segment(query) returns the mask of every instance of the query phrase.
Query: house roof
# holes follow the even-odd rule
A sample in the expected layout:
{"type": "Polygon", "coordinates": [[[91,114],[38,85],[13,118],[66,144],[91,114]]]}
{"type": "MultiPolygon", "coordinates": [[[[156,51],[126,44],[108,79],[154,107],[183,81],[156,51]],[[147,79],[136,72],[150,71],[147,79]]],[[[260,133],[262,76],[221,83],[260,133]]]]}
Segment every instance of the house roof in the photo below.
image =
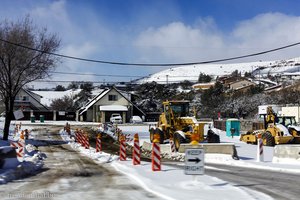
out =
{"type": "Polygon", "coordinates": [[[33,95],[31,91],[24,89],[22,90],[29,95],[31,98],[32,96],[32,100],[33,98],[37,103],[41,105],[41,108],[42,106],[45,110],[49,110],[46,106],[41,103],[38,99],[36,99],[35,95],[33,95]]]}
{"type": "Polygon", "coordinates": [[[106,95],[110,90],[111,92],[111,89],[107,89],[101,92],[89,101],[86,105],[79,109],[81,110],[79,114],[80,115],[81,115],[85,112],[93,105],[106,95]]]}
{"type": "Polygon", "coordinates": [[[62,91],[31,91],[34,93],[41,96],[41,103],[46,106],[50,107],[51,104],[53,100],[63,98],[65,96],[73,97],[74,96],[78,94],[82,90],[80,89],[72,90],[71,88],[70,90],[62,91]]]}
{"type": "Polygon", "coordinates": [[[111,89],[106,89],[101,92],[88,102],[86,105],[79,109],[79,115],[81,115],[85,112],[92,106],[101,99],[109,92],[113,89],[115,90],[124,98],[129,102],[142,113],[145,115],[146,114],[135,105],[123,94],[117,89],[114,87],[109,88],[111,89]]]}

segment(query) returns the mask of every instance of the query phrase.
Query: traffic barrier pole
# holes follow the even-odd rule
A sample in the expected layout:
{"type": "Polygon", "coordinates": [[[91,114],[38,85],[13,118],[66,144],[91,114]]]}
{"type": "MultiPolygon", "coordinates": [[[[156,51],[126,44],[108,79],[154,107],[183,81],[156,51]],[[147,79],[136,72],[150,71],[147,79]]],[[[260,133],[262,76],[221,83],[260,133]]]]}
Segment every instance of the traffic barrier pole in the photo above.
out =
{"type": "Polygon", "coordinates": [[[176,151],[175,144],[173,138],[170,138],[170,142],[168,143],[170,143],[170,147],[171,153],[175,153],[176,151]]]}
{"type": "Polygon", "coordinates": [[[79,129],[77,133],[78,138],[78,142],[81,146],[81,133],[79,129]]]}
{"type": "Polygon", "coordinates": [[[84,139],[83,130],[81,130],[80,133],[80,143],[83,148],[85,146],[84,139]]]}
{"type": "Polygon", "coordinates": [[[97,138],[96,139],[96,152],[102,152],[102,147],[101,138],[101,134],[98,134],[97,138]]]}
{"type": "Polygon", "coordinates": [[[24,161],[25,149],[24,150],[25,146],[25,140],[23,139],[19,139],[19,141],[15,142],[11,142],[10,145],[15,148],[17,157],[20,162],[23,162],[24,161]]]}
{"type": "Polygon", "coordinates": [[[263,147],[263,141],[261,137],[261,136],[260,132],[257,136],[257,162],[264,162],[263,147]]]}
{"type": "Polygon", "coordinates": [[[90,146],[89,141],[89,137],[87,131],[84,135],[85,143],[85,149],[89,149],[90,146]]]}
{"type": "Polygon", "coordinates": [[[133,165],[140,165],[140,152],[139,137],[137,133],[134,136],[134,141],[133,156],[133,165]]]}
{"type": "Polygon", "coordinates": [[[152,148],[152,171],[161,171],[161,163],[160,146],[160,142],[159,144],[160,139],[160,135],[158,134],[154,134],[154,136],[152,148]]]}
{"type": "Polygon", "coordinates": [[[120,161],[126,161],[126,139],[124,135],[121,135],[120,138],[120,161]]]}

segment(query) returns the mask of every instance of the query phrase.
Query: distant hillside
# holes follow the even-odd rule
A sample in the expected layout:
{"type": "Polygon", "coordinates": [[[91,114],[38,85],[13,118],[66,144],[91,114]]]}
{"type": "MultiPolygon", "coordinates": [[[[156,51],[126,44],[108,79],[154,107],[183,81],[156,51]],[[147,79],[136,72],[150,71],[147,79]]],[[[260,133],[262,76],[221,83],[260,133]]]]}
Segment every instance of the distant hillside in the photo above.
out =
{"type": "Polygon", "coordinates": [[[269,74],[274,75],[278,74],[293,73],[300,75],[300,57],[297,58],[277,61],[252,62],[246,63],[222,64],[205,64],[199,65],[183,66],[171,68],[167,69],[151,75],[148,77],[137,80],[136,79],[136,83],[145,83],[154,81],[161,84],[179,82],[186,80],[193,82],[197,82],[200,73],[204,73],[215,77],[220,76],[231,74],[233,71],[238,70],[243,74],[246,72],[253,72],[254,75],[259,76],[266,76],[269,74]]]}

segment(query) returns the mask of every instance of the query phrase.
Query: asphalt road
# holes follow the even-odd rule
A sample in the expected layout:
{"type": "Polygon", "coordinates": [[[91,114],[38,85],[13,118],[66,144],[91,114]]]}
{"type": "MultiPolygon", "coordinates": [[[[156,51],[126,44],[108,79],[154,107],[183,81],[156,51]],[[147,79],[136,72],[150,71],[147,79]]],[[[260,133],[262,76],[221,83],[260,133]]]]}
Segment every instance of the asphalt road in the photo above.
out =
{"type": "MultiPolygon", "coordinates": [[[[225,165],[210,164],[206,164],[205,173],[207,175],[219,178],[229,183],[234,186],[244,188],[263,193],[275,199],[282,200],[298,200],[300,195],[300,191],[299,187],[300,183],[300,175],[287,173],[277,172],[266,170],[237,167],[225,165]]],[[[170,165],[175,166],[179,168],[183,168],[183,166],[176,163],[167,163],[170,165]]],[[[251,193],[251,191],[246,191],[251,193]]]]}
{"type": "Polygon", "coordinates": [[[261,192],[267,194],[275,199],[281,200],[285,199],[290,200],[295,199],[299,199],[300,191],[299,187],[300,185],[300,174],[293,174],[271,171],[267,170],[255,169],[227,166],[213,165],[208,165],[218,168],[224,169],[230,171],[225,173],[221,171],[207,169],[206,171],[208,175],[215,176],[223,180],[233,183],[234,186],[240,187],[244,187],[261,192]]]}
{"type": "MultiPolygon", "coordinates": [[[[1,199],[33,199],[31,198],[24,198],[24,196],[30,197],[29,194],[47,194],[47,192],[52,195],[49,199],[144,199],[159,199],[159,198],[141,188],[125,176],[109,168],[109,165],[99,165],[95,163],[90,159],[83,156],[74,150],[62,141],[58,133],[60,128],[52,128],[52,132],[46,127],[40,132],[38,140],[45,142],[44,146],[38,148],[47,155],[42,172],[34,176],[21,180],[17,180],[1,186],[0,189],[1,199]],[[11,194],[24,195],[22,198],[11,194]]],[[[206,164],[205,174],[219,178],[237,187],[246,188],[255,191],[261,192],[270,196],[275,199],[285,200],[299,199],[300,192],[299,188],[300,182],[300,175],[294,174],[276,172],[265,170],[220,165],[206,164]]],[[[173,162],[168,164],[179,168],[182,167],[173,162]]]]}
{"type": "Polygon", "coordinates": [[[44,166],[42,171],[36,175],[19,180],[14,181],[0,186],[0,199],[56,199],[81,199],[119,199],[117,200],[124,199],[135,199],[155,200],[159,198],[146,191],[125,176],[110,168],[109,165],[99,165],[75,151],[67,144],[63,142],[57,130],[55,130],[51,134],[46,126],[40,133],[38,139],[43,146],[39,146],[39,150],[47,155],[47,157],[44,162],[44,166]],[[50,198],[35,198],[39,195],[44,195],[50,198]]]}

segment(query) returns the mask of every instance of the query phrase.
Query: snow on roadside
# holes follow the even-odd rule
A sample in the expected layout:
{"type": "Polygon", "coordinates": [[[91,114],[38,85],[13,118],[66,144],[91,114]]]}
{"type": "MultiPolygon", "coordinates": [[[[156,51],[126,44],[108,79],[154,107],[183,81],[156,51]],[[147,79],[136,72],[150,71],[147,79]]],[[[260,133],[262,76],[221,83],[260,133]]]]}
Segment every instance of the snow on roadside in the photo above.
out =
{"type": "Polygon", "coordinates": [[[251,190],[245,190],[234,186],[229,183],[218,178],[206,175],[194,176],[184,175],[183,169],[180,169],[164,165],[161,172],[151,172],[151,164],[147,162],[142,162],[140,166],[132,166],[132,162],[129,158],[127,161],[118,161],[112,162],[112,166],[118,171],[128,176],[135,181],[135,182],[146,190],[164,199],[170,200],[177,199],[215,199],[219,197],[223,199],[245,199],[243,200],[252,199],[273,199],[270,197],[262,193],[251,190]]]}
{"type": "MultiPolygon", "coordinates": [[[[16,158],[9,158],[5,159],[5,165],[0,170],[0,184],[5,184],[8,182],[18,179],[24,178],[24,177],[37,174],[43,166],[43,161],[46,157],[47,156],[43,153],[39,152],[35,147],[34,140],[27,140],[26,143],[26,149],[25,153],[24,160],[25,161],[21,162],[16,158]]],[[[10,131],[9,138],[10,141],[17,141],[17,140],[20,136],[20,131],[14,135],[13,131],[10,131]]],[[[9,149],[10,143],[11,142],[7,141],[0,140],[0,148],[5,149],[9,149]]]]}
{"type": "Polygon", "coordinates": [[[65,131],[61,130],[60,133],[62,137],[72,148],[89,157],[99,164],[109,163],[118,171],[128,176],[139,186],[163,199],[171,200],[176,199],[200,199],[216,199],[216,192],[224,199],[267,199],[271,199],[270,197],[261,193],[252,191],[247,191],[241,188],[235,187],[227,182],[217,178],[206,175],[194,177],[185,175],[182,169],[164,165],[161,172],[152,172],[151,167],[151,163],[147,162],[142,162],[141,165],[135,166],[132,165],[132,160],[127,157],[127,161],[119,161],[119,156],[109,154],[104,152],[98,153],[96,152],[95,148],[86,149],[74,141],[73,132],[69,136],[65,131]]]}
{"type": "Polygon", "coordinates": [[[75,142],[73,137],[74,133],[72,132],[71,131],[71,136],[63,130],[61,130],[60,133],[61,136],[64,141],[68,142],[68,143],[72,148],[89,157],[95,161],[99,163],[108,163],[118,159],[119,157],[114,155],[108,154],[104,152],[96,152],[96,149],[92,147],[88,148],[90,149],[85,149],[85,147],[81,146],[81,144],[75,142]]]}

